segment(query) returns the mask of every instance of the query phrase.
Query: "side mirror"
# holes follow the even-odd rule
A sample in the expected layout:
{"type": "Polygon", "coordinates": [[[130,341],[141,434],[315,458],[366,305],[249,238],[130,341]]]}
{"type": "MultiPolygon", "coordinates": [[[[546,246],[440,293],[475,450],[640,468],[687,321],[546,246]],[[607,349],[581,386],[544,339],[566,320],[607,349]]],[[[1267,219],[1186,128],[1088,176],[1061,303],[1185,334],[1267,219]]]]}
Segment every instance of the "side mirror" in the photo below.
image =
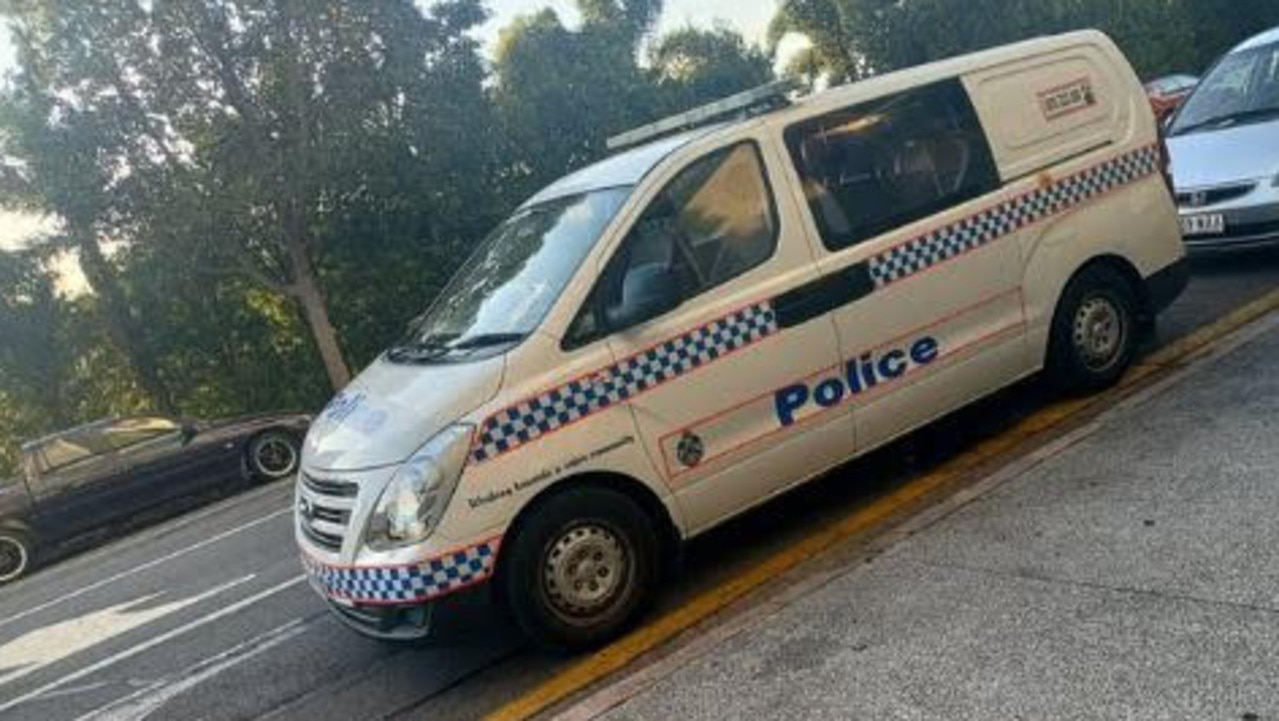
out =
{"type": "Polygon", "coordinates": [[[605,314],[609,329],[625,329],[658,317],[678,307],[682,301],[682,295],[675,274],[664,264],[654,263],[634,267],[629,270],[622,282],[620,297],[606,309],[605,314]]]}
{"type": "Polygon", "coordinates": [[[181,431],[181,435],[183,443],[187,443],[194,439],[198,434],[198,428],[194,422],[188,421],[182,422],[181,431]]]}

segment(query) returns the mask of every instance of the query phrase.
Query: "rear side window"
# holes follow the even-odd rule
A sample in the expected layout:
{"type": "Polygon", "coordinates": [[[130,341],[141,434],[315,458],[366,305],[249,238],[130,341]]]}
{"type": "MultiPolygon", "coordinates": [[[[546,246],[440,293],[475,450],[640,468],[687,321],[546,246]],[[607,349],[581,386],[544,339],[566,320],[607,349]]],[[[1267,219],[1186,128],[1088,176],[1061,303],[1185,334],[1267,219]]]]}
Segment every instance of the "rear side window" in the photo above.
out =
{"type": "Polygon", "coordinates": [[[801,179],[803,190],[825,246],[832,251],[847,248],[999,188],[999,178],[988,143],[966,92],[958,80],[950,80],[847,108],[789,127],[785,134],[787,147],[801,179]]]}
{"type": "Polygon", "coordinates": [[[111,447],[118,450],[127,448],[164,437],[177,434],[180,428],[175,422],[161,418],[133,418],[117,421],[106,427],[102,433],[111,447]]]}
{"type": "Polygon", "coordinates": [[[66,468],[94,457],[109,453],[113,450],[99,429],[94,428],[71,431],[46,442],[39,449],[42,462],[41,471],[46,473],[66,468]]]}

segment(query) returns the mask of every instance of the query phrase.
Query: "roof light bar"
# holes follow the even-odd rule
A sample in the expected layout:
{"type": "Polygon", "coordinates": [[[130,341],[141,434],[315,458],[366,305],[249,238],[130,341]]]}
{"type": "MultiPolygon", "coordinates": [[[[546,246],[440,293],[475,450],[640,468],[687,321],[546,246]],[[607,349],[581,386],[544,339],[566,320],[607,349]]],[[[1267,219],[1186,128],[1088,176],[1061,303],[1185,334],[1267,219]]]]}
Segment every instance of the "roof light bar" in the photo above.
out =
{"type": "Polygon", "coordinates": [[[677,115],[672,116],[609,138],[605,145],[610,151],[632,146],[678,132],[692,129],[736,116],[742,118],[753,117],[790,105],[788,94],[802,87],[795,79],[785,79],[745,91],[677,115]]]}

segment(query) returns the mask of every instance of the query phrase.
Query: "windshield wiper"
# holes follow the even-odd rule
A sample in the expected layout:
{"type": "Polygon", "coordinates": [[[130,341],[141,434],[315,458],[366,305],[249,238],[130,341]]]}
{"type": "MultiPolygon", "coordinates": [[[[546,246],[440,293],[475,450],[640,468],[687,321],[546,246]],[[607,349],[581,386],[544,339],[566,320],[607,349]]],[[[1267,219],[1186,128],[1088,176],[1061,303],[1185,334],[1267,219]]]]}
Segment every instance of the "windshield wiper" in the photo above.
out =
{"type": "Polygon", "coordinates": [[[449,350],[473,350],[507,344],[518,343],[528,336],[524,333],[489,333],[475,335],[453,343],[449,346],[449,350]]]}
{"type": "Polygon", "coordinates": [[[459,334],[435,334],[422,339],[410,341],[394,347],[389,350],[387,354],[390,360],[397,362],[427,362],[438,358],[450,352],[451,348],[449,344],[458,338],[459,334]]]}
{"type": "Polygon", "coordinates": [[[524,333],[491,333],[475,335],[459,340],[459,334],[443,334],[433,335],[422,340],[390,349],[387,354],[390,361],[404,363],[427,363],[438,360],[455,353],[461,353],[508,344],[518,343],[528,336],[524,333]]]}
{"type": "Polygon", "coordinates": [[[1175,128],[1172,135],[1178,136],[1212,127],[1219,127],[1229,125],[1235,125],[1246,122],[1261,120],[1273,116],[1279,116],[1279,107],[1261,108],[1225,114],[1206,119],[1181,128],[1175,128]]]}

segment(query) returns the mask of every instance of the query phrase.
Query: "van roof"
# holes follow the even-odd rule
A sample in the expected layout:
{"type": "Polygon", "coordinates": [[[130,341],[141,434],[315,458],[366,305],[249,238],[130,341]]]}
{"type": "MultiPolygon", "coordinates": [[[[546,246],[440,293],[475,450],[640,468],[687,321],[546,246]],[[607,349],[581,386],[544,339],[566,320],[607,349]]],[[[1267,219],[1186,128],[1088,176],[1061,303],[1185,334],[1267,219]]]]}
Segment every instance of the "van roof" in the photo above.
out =
{"type": "Polygon", "coordinates": [[[551,184],[526,201],[522,207],[527,207],[557,199],[590,191],[614,187],[632,186],[638,183],[666,157],[694,140],[714,132],[725,124],[705,127],[665,138],[621,152],[570,174],[551,184]]]}
{"type": "Polygon", "coordinates": [[[1105,34],[1096,30],[1084,30],[1053,36],[1037,38],[892,72],[799,98],[790,105],[767,113],[732,121],[720,122],[637,146],[577,171],[557,181],[530,198],[522,207],[527,207],[567,196],[600,189],[635,185],[670,155],[693,141],[719,133],[725,133],[762,118],[807,115],[813,108],[828,104],[839,106],[856,100],[848,96],[874,96],[967,73],[979,68],[994,66],[1034,54],[1049,52],[1079,44],[1113,44],[1105,34]]]}
{"type": "Polygon", "coordinates": [[[1248,39],[1231,51],[1233,53],[1248,50],[1278,42],[1279,42],[1279,26],[1248,39]]]}

